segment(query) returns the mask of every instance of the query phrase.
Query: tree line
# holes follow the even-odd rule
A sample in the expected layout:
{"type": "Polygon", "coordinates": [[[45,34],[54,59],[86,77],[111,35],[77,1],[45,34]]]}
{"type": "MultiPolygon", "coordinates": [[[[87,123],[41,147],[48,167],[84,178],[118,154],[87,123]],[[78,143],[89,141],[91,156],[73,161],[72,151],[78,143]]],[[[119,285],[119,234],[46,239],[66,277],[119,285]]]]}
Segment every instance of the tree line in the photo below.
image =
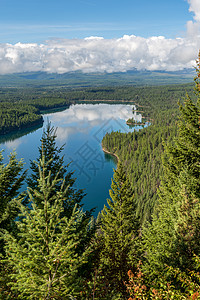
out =
{"type": "Polygon", "coordinates": [[[30,127],[41,124],[43,123],[43,119],[39,112],[39,110],[32,106],[24,104],[15,104],[11,103],[7,102],[9,103],[0,103],[0,134],[3,135],[7,134],[10,132],[23,129],[24,128],[30,127]]]}
{"type": "Polygon", "coordinates": [[[50,109],[65,109],[74,103],[88,102],[95,103],[102,101],[113,101],[113,103],[123,102],[126,103],[136,103],[139,105],[144,105],[148,107],[148,112],[146,109],[146,116],[152,115],[155,109],[163,102],[165,106],[165,110],[175,108],[177,100],[183,97],[186,89],[192,97],[192,87],[190,83],[185,85],[164,86],[134,87],[109,87],[87,88],[82,88],[72,89],[61,86],[62,87],[46,88],[42,87],[38,88],[0,88],[0,110],[1,114],[0,123],[0,133],[1,135],[20,130],[24,128],[30,128],[36,125],[42,125],[43,121],[42,114],[50,109]],[[168,98],[168,104],[164,99],[168,98]]]}

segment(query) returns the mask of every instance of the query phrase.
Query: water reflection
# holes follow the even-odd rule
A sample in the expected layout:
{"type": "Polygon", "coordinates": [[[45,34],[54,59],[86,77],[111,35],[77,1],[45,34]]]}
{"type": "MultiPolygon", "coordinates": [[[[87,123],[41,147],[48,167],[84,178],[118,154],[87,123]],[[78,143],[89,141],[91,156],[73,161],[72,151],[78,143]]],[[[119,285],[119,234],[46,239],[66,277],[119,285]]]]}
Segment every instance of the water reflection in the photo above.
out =
{"type": "MultiPolygon", "coordinates": [[[[23,129],[21,129],[5,135],[0,135],[0,144],[2,144],[10,142],[15,142],[16,140],[20,140],[21,137],[28,135],[43,127],[43,123],[41,126],[41,124],[29,128],[23,129]]],[[[11,148],[15,148],[15,143],[10,143],[11,147],[11,148]]]]}
{"type": "Polygon", "coordinates": [[[111,104],[113,105],[105,104],[74,104],[76,105],[72,105],[66,110],[52,115],[52,121],[57,122],[61,122],[61,120],[63,124],[76,123],[82,124],[85,122],[90,123],[92,126],[94,121],[96,126],[97,125],[101,122],[112,118],[123,119],[127,119],[133,117],[138,121],[141,119],[141,114],[136,115],[136,112],[133,116],[133,110],[135,110],[135,106],[133,105],[120,105],[122,104],[117,105],[111,104]]]}
{"type": "Polygon", "coordinates": [[[20,139],[16,139],[14,140],[10,140],[6,142],[6,146],[8,150],[13,151],[11,150],[16,149],[24,142],[20,139]]]}
{"type": "MultiPolygon", "coordinates": [[[[133,113],[136,108],[132,105],[112,104],[76,104],[70,106],[67,110],[49,115],[47,116],[51,118],[51,121],[57,129],[58,140],[62,142],[65,141],[66,143],[70,136],[78,132],[83,134],[87,134],[94,128],[106,123],[106,121],[115,123],[120,121],[118,120],[126,120],[133,117],[135,121],[139,122],[142,118],[141,114],[133,113]]],[[[118,130],[127,131],[128,127],[126,128],[118,123],[119,127],[118,130]]]]}
{"type": "MultiPolygon", "coordinates": [[[[87,194],[84,201],[84,209],[90,209],[97,206],[96,214],[102,209],[106,201],[109,196],[109,192],[113,170],[116,166],[116,159],[103,152],[101,148],[101,142],[104,135],[108,132],[114,131],[129,132],[135,130],[135,128],[130,129],[126,123],[126,119],[133,118],[138,122],[142,120],[141,114],[133,113],[134,106],[121,104],[107,104],[79,104],[73,105],[64,111],[57,112],[44,115],[44,124],[42,128],[21,137],[17,136],[0,145],[0,147],[5,150],[5,157],[14,148],[16,149],[18,158],[24,158],[25,168],[29,169],[30,161],[38,158],[38,148],[40,145],[40,140],[43,132],[43,128],[46,128],[47,120],[57,129],[57,142],[58,146],[65,144],[64,153],[65,164],[71,162],[70,167],[77,178],[76,184],[77,188],[84,188],[87,194]]],[[[137,126],[137,130],[141,128],[141,126],[137,126]]]]}

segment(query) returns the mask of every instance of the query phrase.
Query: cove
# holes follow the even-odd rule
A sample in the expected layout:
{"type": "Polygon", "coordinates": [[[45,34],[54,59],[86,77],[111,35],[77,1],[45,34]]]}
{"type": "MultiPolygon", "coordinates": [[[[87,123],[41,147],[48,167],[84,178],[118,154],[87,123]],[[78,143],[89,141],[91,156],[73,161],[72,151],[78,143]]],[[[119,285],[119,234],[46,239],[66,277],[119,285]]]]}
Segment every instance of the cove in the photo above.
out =
{"type": "Polygon", "coordinates": [[[87,209],[96,208],[94,215],[96,216],[106,203],[106,200],[109,196],[109,191],[113,174],[113,170],[116,166],[116,158],[108,154],[104,153],[101,147],[101,142],[104,135],[108,132],[114,131],[127,132],[138,130],[143,127],[139,126],[131,128],[126,124],[126,120],[133,117],[137,122],[141,122],[142,116],[134,111],[135,107],[133,105],[119,104],[111,104],[99,103],[97,104],[74,104],[65,110],[57,112],[45,114],[43,127],[35,130],[20,137],[14,136],[0,144],[0,149],[4,150],[3,154],[6,162],[6,158],[9,153],[15,149],[17,153],[18,159],[23,158],[25,163],[25,168],[28,169],[30,160],[35,160],[38,156],[38,149],[43,131],[46,127],[48,120],[57,130],[57,144],[59,147],[65,144],[63,153],[65,160],[65,164],[70,163],[69,169],[74,171],[74,177],[77,178],[75,186],[85,190],[86,196],[83,201],[84,206],[83,209],[87,209]]]}

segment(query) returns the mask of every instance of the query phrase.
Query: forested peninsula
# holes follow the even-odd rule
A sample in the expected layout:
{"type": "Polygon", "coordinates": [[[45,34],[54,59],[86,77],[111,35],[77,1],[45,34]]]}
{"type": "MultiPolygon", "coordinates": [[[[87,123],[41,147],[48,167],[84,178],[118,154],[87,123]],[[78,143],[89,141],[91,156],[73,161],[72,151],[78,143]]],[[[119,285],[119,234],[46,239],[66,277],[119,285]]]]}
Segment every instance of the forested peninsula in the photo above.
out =
{"type": "Polygon", "coordinates": [[[30,128],[30,129],[34,126],[43,124],[43,120],[42,113],[48,110],[63,108],[62,109],[69,107],[70,103],[64,99],[56,98],[41,98],[29,100],[24,99],[16,100],[17,95],[13,94],[9,99],[10,100],[5,102],[4,97],[0,98],[0,134],[3,135],[24,129],[30,128]]]}
{"type": "Polygon", "coordinates": [[[10,109],[15,103],[28,110],[39,116],[43,109],[62,107],[71,103],[100,100],[135,104],[138,111],[142,107],[144,120],[149,120],[137,131],[127,133],[113,132],[105,135],[102,141],[103,150],[117,157],[118,163],[112,179],[109,199],[97,218],[93,218],[93,211],[83,211],[84,190],[77,189],[73,172],[69,171],[69,165],[64,165],[63,148],[56,145],[56,128],[48,124],[42,136],[37,158],[31,162],[29,173],[23,169],[23,160],[18,160],[15,152],[11,153],[7,164],[4,163],[3,152],[0,153],[0,193],[1,197],[0,216],[0,299],[29,299],[124,300],[173,299],[177,300],[200,299],[200,187],[199,183],[200,173],[200,54],[197,63],[197,75],[194,80],[194,84],[138,87],[126,86],[120,87],[82,88],[73,90],[58,88],[50,92],[33,89],[31,94],[29,89],[2,91],[0,98],[1,104],[9,103],[10,109]],[[27,185],[27,190],[21,191],[24,181],[27,185]]]}

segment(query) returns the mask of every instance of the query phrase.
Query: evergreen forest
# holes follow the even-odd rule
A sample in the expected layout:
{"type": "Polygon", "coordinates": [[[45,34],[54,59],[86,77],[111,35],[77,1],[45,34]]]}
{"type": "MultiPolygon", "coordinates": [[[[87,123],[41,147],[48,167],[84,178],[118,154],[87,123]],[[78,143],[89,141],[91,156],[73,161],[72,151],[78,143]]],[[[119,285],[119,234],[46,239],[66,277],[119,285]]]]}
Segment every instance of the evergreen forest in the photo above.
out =
{"type": "Polygon", "coordinates": [[[46,112],[65,109],[72,104],[79,103],[95,103],[99,102],[118,103],[130,103],[147,106],[148,110],[148,114],[155,112],[154,108],[158,111],[163,110],[162,104],[168,109],[177,108],[177,100],[184,97],[186,89],[191,96],[193,93],[193,87],[191,83],[187,84],[158,86],[119,86],[115,87],[111,86],[90,88],[70,88],[66,86],[57,86],[53,88],[49,87],[0,87],[0,111],[1,115],[0,122],[0,132],[1,136],[11,133],[15,133],[28,128],[31,130],[35,127],[43,125],[43,119],[42,115],[46,112]]]}
{"type": "Polygon", "coordinates": [[[27,121],[30,125],[41,121],[41,111],[48,109],[63,108],[73,103],[100,101],[132,103],[136,105],[137,111],[142,111],[145,125],[138,131],[126,133],[114,132],[105,135],[102,141],[102,149],[118,157],[118,164],[113,176],[107,203],[96,219],[93,215],[93,210],[83,211],[84,190],[77,189],[73,172],[69,171],[69,165],[64,165],[63,148],[56,145],[56,129],[49,123],[42,134],[37,156],[30,164],[31,174],[27,175],[23,160],[17,159],[15,152],[11,152],[8,163],[4,163],[3,151],[0,152],[0,192],[1,196],[0,215],[0,299],[28,299],[121,300],[176,299],[174,300],[200,299],[200,109],[200,53],[196,69],[197,74],[192,84],[135,87],[131,86],[90,88],[73,90],[60,87],[51,92],[46,91],[21,89],[1,89],[0,100],[2,117],[1,126],[2,134],[6,134],[9,130],[20,130],[27,121]],[[28,188],[22,192],[24,181],[28,188]]]}

